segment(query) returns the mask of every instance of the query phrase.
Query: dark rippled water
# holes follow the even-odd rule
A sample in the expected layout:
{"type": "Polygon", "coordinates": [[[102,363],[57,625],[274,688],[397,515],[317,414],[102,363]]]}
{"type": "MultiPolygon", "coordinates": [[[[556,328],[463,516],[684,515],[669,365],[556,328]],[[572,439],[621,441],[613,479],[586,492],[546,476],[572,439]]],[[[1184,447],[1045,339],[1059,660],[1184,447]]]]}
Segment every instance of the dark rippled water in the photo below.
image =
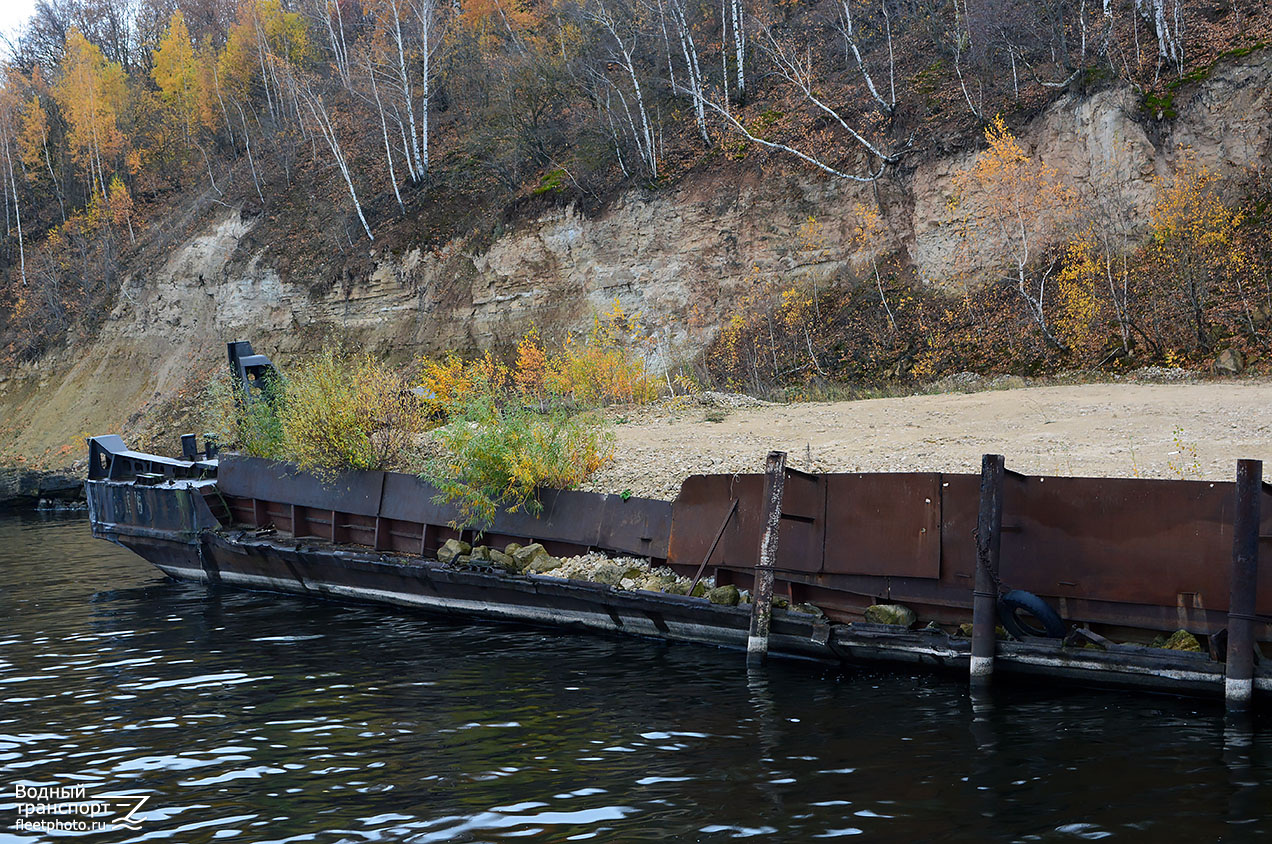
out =
{"type": "Polygon", "coordinates": [[[1008,688],[975,707],[957,679],[778,665],[748,676],[741,653],[492,625],[465,625],[400,612],[170,582],[131,553],[91,538],[84,520],[0,517],[0,843],[49,839],[16,829],[15,785],[86,784],[88,793],[148,795],[138,831],[85,832],[83,840],[180,842],[711,841],[750,837],[762,840],[1047,841],[1107,838],[1130,841],[1255,841],[1272,831],[1272,720],[1261,716],[1250,731],[1225,726],[1219,710],[1207,702],[1054,688],[1008,688]]]}

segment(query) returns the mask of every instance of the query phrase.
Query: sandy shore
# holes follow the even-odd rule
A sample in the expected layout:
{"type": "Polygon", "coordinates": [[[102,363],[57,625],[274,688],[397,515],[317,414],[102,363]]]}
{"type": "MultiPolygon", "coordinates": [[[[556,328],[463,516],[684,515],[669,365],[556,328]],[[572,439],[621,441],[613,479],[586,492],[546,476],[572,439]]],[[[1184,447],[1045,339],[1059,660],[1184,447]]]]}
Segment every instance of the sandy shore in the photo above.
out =
{"type": "Polygon", "coordinates": [[[1004,453],[1009,468],[1030,474],[1231,479],[1237,458],[1272,458],[1272,381],[1232,381],[1189,384],[1093,384],[731,409],[706,407],[691,399],[616,414],[617,461],[593,479],[591,490],[673,498],[683,478],[693,473],[760,472],[767,451],[785,449],[793,466],[818,471],[978,471],[982,453],[1004,453]]]}

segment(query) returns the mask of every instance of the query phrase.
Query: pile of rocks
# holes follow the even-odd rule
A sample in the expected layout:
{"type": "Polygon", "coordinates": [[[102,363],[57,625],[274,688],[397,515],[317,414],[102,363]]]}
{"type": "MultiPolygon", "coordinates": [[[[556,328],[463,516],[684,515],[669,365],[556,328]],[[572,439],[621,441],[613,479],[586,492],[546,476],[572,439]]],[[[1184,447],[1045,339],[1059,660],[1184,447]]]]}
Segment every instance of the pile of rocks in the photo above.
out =
{"type": "MultiPolygon", "coordinates": [[[[450,539],[439,549],[437,557],[440,562],[463,566],[497,568],[513,574],[541,574],[566,579],[591,581],[626,590],[645,590],[687,595],[692,584],[690,579],[676,574],[668,566],[653,567],[647,559],[632,557],[610,557],[597,553],[590,553],[563,559],[550,555],[541,543],[534,543],[524,546],[511,542],[502,550],[483,545],[474,546],[460,540],[450,539]]],[[[703,596],[714,587],[713,578],[703,579],[694,590],[694,595],[703,596]]]]}
{"type": "MultiPolygon", "coordinates": [[[[688,595],[692,584],[690,578],[678,575],[667,566],[653,567],[647,559],[625,556],[613,558],[594,552],[561,560],[559,565],[548,568],[540,567],[539,573],[566,579],[591,581],[626,590],[645,590],[684,595],[688,595]]],[[[714,585],[714,579],[709,577],[699,582],[693,591],[695,596],[705,595],[714,585]]]]}
{"type": "Polygon", "coordinates": [[[755,408],[769,406],[773,403],[744,394],[709,391],[704,391],[696,395],[697,403],[705,407],[727,409],[755,408]]]}
{"type": "MultiPolygon", "coordinates": [[[[690,578],[679,575],[667,566],[653,566],[648,559],[627,556],[611,557],[595,552],[564,558],[553,557],[539,542],[524,546],[511,542],[501,551],[484,545],[474,546],[460,540],[450,539],[437,552],[438,561],[449,564],[502,570],[514,574],[534,574],[571,580],[595,582],[621,590],[644,590],[679,595],[689,595],[691,585],[693,597],[703,597],[714,604],[732,606],[750,603],[750,593],[728,584],[717,587],[713,576],[704,577],[695,587],[690,578]]],[[[790,604],[786,599],[774,596],[773,603],[774,608],[821,617],[824,613],[812,604],[790,604]]]]}

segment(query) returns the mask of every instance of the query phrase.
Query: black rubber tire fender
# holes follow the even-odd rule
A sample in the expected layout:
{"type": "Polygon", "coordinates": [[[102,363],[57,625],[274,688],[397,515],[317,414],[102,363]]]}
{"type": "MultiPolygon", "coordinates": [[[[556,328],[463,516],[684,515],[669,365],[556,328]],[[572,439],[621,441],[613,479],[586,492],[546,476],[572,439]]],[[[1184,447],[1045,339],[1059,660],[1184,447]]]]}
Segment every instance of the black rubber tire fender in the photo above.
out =
{"type": "Polygon", "coordinates": [[[1029,637],[1063,638],[1066,633],[1065,624],[1058,614],[1044,601],[1033,593],[1017,589],[1008,592],[999,597],[997,602],[999,622],[1010,635],[1019,640],[1029,637]],[[1017,613],[1022,611],[1033,617],[1041,626],[1045,632],[1027,626],[1018,618],[1017,613]]]}

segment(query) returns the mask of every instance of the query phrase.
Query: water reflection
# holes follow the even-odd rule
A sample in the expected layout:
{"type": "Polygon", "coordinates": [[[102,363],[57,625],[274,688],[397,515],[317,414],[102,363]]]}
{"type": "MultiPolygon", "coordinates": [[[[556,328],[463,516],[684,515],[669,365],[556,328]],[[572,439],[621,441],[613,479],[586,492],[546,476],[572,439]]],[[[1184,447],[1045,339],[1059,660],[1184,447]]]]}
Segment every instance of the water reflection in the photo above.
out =
{"type": "Polygon", "coordinates": [[[742,653],[502,626],[467,625],[384,610],[173,583],[123,550],[89,539],[83,521],[0,518],[0,794],[0,843],[42,840],[14,830],[13,784],[85,783],[90,790],[149,795],[139,832],[111,833],[111,841],[620,841],[871,839],[987,841],[1095,839],[1252,840],[1272,830],[1267,717],[1237,730],[1209,703],[1017,685],[972,698],[960,680],[777,664],[748,672],[742,653]]]}

